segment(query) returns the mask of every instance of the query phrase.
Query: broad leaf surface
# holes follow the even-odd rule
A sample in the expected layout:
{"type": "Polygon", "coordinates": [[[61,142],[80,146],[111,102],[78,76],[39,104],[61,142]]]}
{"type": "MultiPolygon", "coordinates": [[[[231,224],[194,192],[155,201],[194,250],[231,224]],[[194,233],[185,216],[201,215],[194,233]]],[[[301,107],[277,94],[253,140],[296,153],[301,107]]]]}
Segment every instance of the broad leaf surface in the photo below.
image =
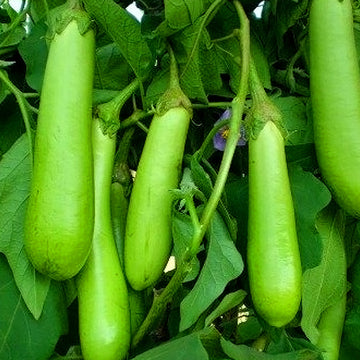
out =
{"type": "Polygon", "coordinates": [[[301,324],[303,330],[309,339],[316,344],[319,334],[317,328],[317,324],[323,311],[329,306],[333,304],[341,298],[346,291],[346,258],[344,244],[344,215],[340,212],[335,212],[332,210],[327,209],[320,213],[316,223],[317,230],[323,243],[323,250],[320,264],[312,269],[308,269],[304,272],[303,279],[302,310],[303,314],[301,324]]]}
{"type": "Polygon", "coordinates": [[[289,168],[289,174],[294,204],[296,219],[299,244],[301,255],[302,266],[304,270],[318,265],[321,262],[323,242],[316,230],[315,223],[318,213],[330,202],[331,196],[329,191],[326,186],[311,173],[303,170],[300,166],[294,165],[289,168]]]}
{"type": "Polygon", "coordinates": [[[38,273],[30,263],[26,255],[24,247],[24,225],[27,202],[30,190],[31,168],[29,150],[29,145],[27,136],[23,135],[11,148],[3,157],[0,163],[0,201],[1,205],[0,214],[0,250],[6,257],[13,272],[16,283],[26,304],[35,318],[39,318],[41,314],[46,296],[50,285],[50,279],[38,273]]]}
{"type": "Polygon", "coordinates": [[[208,230],[207,238],[209,243],[206,260],[196,283],[190,293],[185,297],[180,306],[181,319],[180,326],[180,331],[184,330],[194,324],[198,318],[213,302],[224,290],[228,282],[236,278],[242,273],[244,265],[241,256],[237,250],[232,240],[224,222],[219,214],[215,213],[208,230]]]}
{"type": "Polygon", "coordinates": [[[50,288],[44,305],[44,309],[40,318],[36,321],[25,304],[19,291],[15,283],[10,269],[5,258],[0,254],[0,296],[1,300],[0,305],[0,359],[5,360],[47,360],[52,353],[59,338],[63,334],[67,331],[67,321],[66,308],[62,290],[62,284],[54,282],[50,288]]]}
{"type": "Polygon", "coordinates": [[[153,56],[146,42],[141,33],[140,23],[130,14],[124,9],[111,0],[104,0],[100,1],[96,0],[84,0],[86,8],[95,19],[104,29],[111,38],[118,46],[125,59],[126,59],[136,75],[141,78],[146,77],[148,74],[151,66],[153,66],[153,56]]]}

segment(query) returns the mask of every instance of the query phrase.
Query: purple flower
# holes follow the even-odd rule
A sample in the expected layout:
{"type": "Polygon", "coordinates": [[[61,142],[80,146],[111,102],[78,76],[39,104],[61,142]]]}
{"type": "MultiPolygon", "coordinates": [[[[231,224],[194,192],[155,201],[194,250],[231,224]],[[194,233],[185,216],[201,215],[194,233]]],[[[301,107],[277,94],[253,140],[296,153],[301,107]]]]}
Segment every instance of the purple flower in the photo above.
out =
{"type": "MultiPolygon", "coordinates": [[[[213,139],[213,144],[214,148],[220,151],[224,151],[226,143],[229,133],[229,126],[225,125],[216,133],[213,139]]],[[[237,146],[244,146],[246,145],[245,134],[245,129],[243,125],[244,124],[241,124],[240,133],[240,137],[237,146]]],[[[216,124],[222,120],[231,118],[231,110],[227,108],[216,122],[215,124],[216,124]]]]}

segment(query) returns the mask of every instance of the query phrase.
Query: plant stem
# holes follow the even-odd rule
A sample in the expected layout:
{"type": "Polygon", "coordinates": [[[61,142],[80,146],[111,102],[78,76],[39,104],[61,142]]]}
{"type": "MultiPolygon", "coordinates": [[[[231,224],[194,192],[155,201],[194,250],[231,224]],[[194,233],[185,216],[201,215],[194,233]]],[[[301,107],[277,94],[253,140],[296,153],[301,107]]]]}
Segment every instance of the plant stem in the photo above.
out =
{"type": "Polygon", "coordinates": [[[175,55],[171,46],[168,46],[168,50],[170,57],[170,79],[169,88],[180,88],[179,79],[178,69],[176,60],[175,55]]]}
{"type": "Polygon", "coordinates": [[[230,123],[230,118],[228,119],[224,119],[215,124],[206,137],[201,146],[197,152],[197,158],[200,160],[203,156],[206,149],[212,141],[214,137],[221,128],[230,123]]]}
{"type": "Polygon", "coordinates": [[[134,111],[132,115],[131,115],[120,123],[120,127],[121,129],[126,128],[132,126],[136,124],[141,120],[147,117],[154,115],[155,111],[154,109],[148,111],[142,110],[138,110],[138,109],[134,111]]]}
{"type": "Polygon", "coordinates": [[[242,57],[241,78],[239,90],[238,94],[232,102],[232,107],[233,115],[230,124],[230,128],[229,137],[225,149],[218,176],[212,193],[202,215],[199,226],[195,226],[191,247],[185,251],[182,259],[177,266],[174,274],[167,286],[159,296],[155,297],[151,308],[147,316],[132,340],[132,348],[136,347],[158,318],[164,311],[167,305],[170,301],[181,285],[186,276],[191,269],[191,260],[197,253],[202,240],[220,199],[225,184],[232,159],[238,141],[242,116],[244,110],[245,100],[247,94],[249,69],[250,45],[249,22],[243,9],[238,0],[235,0],[234,3],[240,19],[240,42],[242,57]]]}
{"type": "Polygon", "coordinates": [[[211,102],[207,104],[192,104],[192,107],[195,109],[199,109],[216,108],[221,108],[226,109],[230,107],[231,107],[231,102],[211,102]]]}
{"type": "Polygon", "coordinates": [[[31,125],[30,116],[28,110],[30,107],[23,94],[9,79],[4,71],[0,69],[0,78],[8,88],[15,97],[19,105],[20,110],[23,118],[29,142],[29,148],[31,163],[32,165],[33,157],[33,141],[31,125]]]}
{"type": "Polygon", "coordinates": [[[206,205],[200,221],[202,230],[197,239],[193,239],[193,250],[198,249],[219,201],[226,182],[232,160],[240,134],[240,128],[242,121],[242,116],[244,111],[245,103],[248,87],[248,82],[250,63],[250,41],[249,22],[240,2],[235,0],[234,4],[240,20],[240,29],[239,36],[242,58],[242,62],[240,78],[241,79],[237,96],[234,99],[232,103],[232,115],[229,128],[229,133],[219,171],[214,187],[213,191],[206,205]]]}
{"type": "Polygon", "coordinates": [[[127,86],[116,96],[108,102],[97,106],[97,115],[101,122],[101,125],[104,133],[108,133],[110,136],[114,136],[120,127],[120,123],[119,118],[121,109],[125,103],[139,86],[139,82],[137,78],[127,86]]]}

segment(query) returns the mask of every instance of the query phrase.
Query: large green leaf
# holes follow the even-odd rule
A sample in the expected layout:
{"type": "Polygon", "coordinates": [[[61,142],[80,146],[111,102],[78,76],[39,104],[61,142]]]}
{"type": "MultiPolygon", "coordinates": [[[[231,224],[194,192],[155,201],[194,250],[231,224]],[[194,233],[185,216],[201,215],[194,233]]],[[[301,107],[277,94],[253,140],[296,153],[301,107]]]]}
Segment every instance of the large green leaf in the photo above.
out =
{"type": "Polygon", "coordinates": [[[84,0],[86,8],[95,19],[98,24],[101,25],[110,37],[118,46],[122,54],[138,77],[142,78],[147,76],[153,64],[153,56],[143,36],[142,36],[140,24],[135,18],[119,5],[118,5],[112,0],[104,0],[100,1],[96,0],[84,0]]]}
{"type": "Polygon", "coordinates": [[[165,10],[165,16],[167,24],[171,29],[178,30],[182,29],[192,24],[205,12],[208,7],[214,0],[199,0],[195,1],[189,0],[164,0],[165,10]]]}
{"type": "Polygon", "coordinates": [[[129,66],[122,55],[120,49],[115,43],[111,43],[96,49],[96,63],[94,83],[94,88],[100,89],[117,90],[121,90],[129,84],[129,80],[130,70],[129,66]]]}
{"type": "Polygon", "coordinates": [[[190,99],[195,99],[203,102],[207,102],[207,95],[215,92],[220,89],[222,85],[221,72],[218,55],[212,43],[208,32],[206,28],[202,28],[202,24],[203,18],[201,17],[192,25],[179,32],[171,38],[174,50],[179,67],[180,77],[180,83],[183,90],[190,99]]]}
{"type": "Polygon", "coordinates": [[[304,270],[316,266],[320,263],[322,255],[322,240],[316,230],[315,223],[318,213],[330,202],[331,196],[329,191],[326,186],[311,173],[303,170],[300,166],[296,165],[289,166],[289,174],[294,204],[297,226],[298,238],[301,255],[302,266],[304,270]]]}
{"type": "Polygon", "coordinates": [[[48,48],[46,42],[46,38],[47,26],[45,21],[39,21],[32,29],[28,37],[21,42],[19,46],[19,51],[26,65],[26,80],[29,86],[36,90],[36,91],[40,92],[42,85],[45,69],[48,51],[48,48]]]}
{"type": "Polygon", "coordinates": [[[37,272],[30,263],[24,250],[24,222],[27,203],[30,190],[31,168],[28,138],[24,134],[11,148],[3,157],[0,164],[0,252],[4,253],[9,263],[14,275],[15,281],[27,306],[36,319],[40,317],[44,303],[50,284],[49,278],[42,275],[37,272]]]}
{"type": "Polygon", "coordinates": [[[320,264],[316,267],[306,270],[303,275],[302,316],[301,326],[305,334],[313,343],[317,342],[319,334],[317,324],[323,311],[328,307],[341,299],[346,291],[347,282],[346,277],[346,259],[343,235],[344,234],[345,218],[342,212],[327,208],[320,213],[316,223],[316,227],[323,243],[323,250],[320,264]]]}
{"type": "Polygon", "coordinates": [[[241,255],[237,250],[232,240],[228,230],[223,220],[219,214],[215,213],[208,230],[207,237],[209,242],[207,256],[203,267],[195,285],[189,294],[185,297],[180,306],[181,319],[180,326],[180,331],[184,330],[194,324],[202,313],[220,296],[228,282],[238,277],[242,272],[244,267],[241,255]]]}
{"type": "Polygon", "coordinates": [[[65,302],[61,284],[54,282],[50,288],[49,292],[44,305],[44,309],[40,318],[36,321],[27,308],[15,283],[10,269],[4,256],[0,254],[0,296],[1,300],[0,305],[0,359],[5,360],[47,360],[54,350],[56,344],[60,336],[67,332],[67,318],[65,302]]]}

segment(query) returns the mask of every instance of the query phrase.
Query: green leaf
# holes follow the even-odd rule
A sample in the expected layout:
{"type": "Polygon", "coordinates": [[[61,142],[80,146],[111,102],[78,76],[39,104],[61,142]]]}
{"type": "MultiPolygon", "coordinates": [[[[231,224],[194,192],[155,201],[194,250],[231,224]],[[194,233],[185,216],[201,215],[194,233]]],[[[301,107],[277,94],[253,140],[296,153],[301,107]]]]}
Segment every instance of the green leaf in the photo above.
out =
{"type": "Polygon", "coordinates": [[[39,320],[35,320],[23,301],[22,297],[18,290],[13,278],[11,271],[4,257],[0,254],[0,311],[1,315],[0,326],[0,358],[3,360],[45,360],[50,357],[60,336],[67,332],[67,318],[65,302],[63,298],[62,287],[60,283],[52,283],[44,305],[44,310],[39,320]]]}
{"type": "Polygon", "coordinates": [[[205,326],[208,326],[217,318],[233,308],[240,305],[244,300],[247,294],[244,290],[239,290],[232,293],[227,294],[222,300],[221,302],[216,308],[205,320],[205,326]]]}
{"type": "Polygon", "coordinates": [[[215,213],[209,227],[207,235],[209,244],[208,248],[207,257],[198,279],[190,293],[185,297],[180,306],[181,319],[180,326],[180,332],[194,324],[202,313],[220,296],[228,282],[236,278],[242,273],[244,265],[241,256],[237,250],[231,238],[227,228],[223,220],[219,214],[215,213]]]}
{"type": "MultiPolygon", "coordinates": [[[[193,236],[194,230],[193,224],[189,215],[174,211],[172,221],[172,233],[174,241],[174,247],[173,249],[177,264],[179,263],[186,249],[190,247],[193,236]]],[[[198,274],[200,269],[200,264],[198,259],[195,256],[191,261],[191,271],[186,277],[184,281],[185,282],[194,280],[198,274]]]]}
{"type": "Polygon", "coordinates": [[[133,360],[169,360],[167,359],[176,360],[187,360],[191,359],[202,360],[208,360],[209,358],[207,353],[202,344],[199,334],[194,333],[158,346],[135,357],[133,360]]]}
{"type": "Polygon", "coordinates": [[[217,91],[222,87],[222,82],[218,56],[217,52],[211,42],[207,29],[201,29],[203,19],[201,16],[193,25],[186,28],[172,37],[172,44],[179,67],[180,79],[181,88],[190,99],[194,99],[206,103],[207,101],[207,95],[217,91]],[[194,48],[198,36],[201,36],[198,45],[194,48]]]}
{"type": "Polygon", "coordinates": [[[300,145],[302,144],[313,143],[313,139],[312,122],[308,121],[306,105],[307,99],[302,98],[290,96],[288,97],[274,97],[273,100],[275,104],[279,107],[283,116],[284,125],[287,131],[286,141],[286,145],[300,145]]]}
{"type": "Polygon", "coordinates": [[[0,43],[2,48],[4,47],[8,47],[18,45],[20,42],[25,36],[26,35],[25,28],[21,26],[18,26],[14,29],[11,28],[11,25],[5,24],[1,24],[0,22],[0,43]]]}
{"type": "MultiPolygon", "coordinates": [[[[236,219],[238,226],[238,238],[247,239],[248,210],[248,176],[240,177],[233,175],[235,174],[230,174],[225,189],[228,202],[228,209],[233,217],[236,219]]],[[[244,241],[239,241],[237,245],[238,245],[241,254],[246,254],[246,245],[244,241]]]]}
{"type": "Polygon", "coordinates": [[[255,62],[258,74],[264,88],[268,89],[272,89],[271,83],[271,79],[269,65],[268,61],[265,55],[260,42],[255,36],[251,36],[251,54],[255,62]]]}
{"type": "Polygon", "coordinates": [[[47,15],[47,10],[46,6],[47,6],[49,10],[53,8],[63,4],[65,0],[46,0],[46,2],[44,1],[32,1],[31,4],[31,16],[32,20],[36,23],[47,15]]]}
{"type": "Polygon", "coordinates": [[[101,47],[96,49],[96,62],[94,84],[94,88],[101,89],[116,90],[120,90],[127,86],[129,82],[130,69],[128,64],[122,55],[117,45],[113,43],[101,47]]]}
{"type": "Polygon", "coordinates": [[[307,349],[299,350],[281,354],[267,354],[254,349],[245,345],[236,345],[227,340],[221,339],[221,344],[224,351],[231,359],[238,360],[265,360],[269,359],[280,360],[312,360],[321,359],[320,355],[318,352],[307,349]]]}
{"type": "Polygon", "coordinates": [[[302,18],[304,14],[308,7],[309,0],[282,1],[276,1],[276,5],[277,3],[275,14],[275,22],[273,18],[274,27],[276,27],[278,44],[282,47],[283,45],[283,37],[290,27],[294,26],[298,20],[302,18]]]}
{"type": "Polygon", "coordinates": [[[191,176],[195,184],[198,188],[206,197],[207,198],[209,198],[212,192],[213,186],[212,181],[210,177],[199,162],[196,156],[192,156],[190,165],[191,171],[191,176]]]}
{"type": "Polygon", "coordinates": [[[85,7],[95,19],[99,25],[101,25],[111,38],[119,47],[120,51],[131,67],[136,75],[141,78],[146,77],[153,65],[153,56],[144,38],[141,33],[141,27],[139,22],[130,14],[124,9],[112,0],[103,0],[99,2],[98,0],[84,0],[85,7]]]}
{"type": "Polygon", "coordinates": [[[40,92],[42,85],[45,69],[47,59],[48,49],[46,42],[46,38],[47,26],[44,21],[40,21],[33,27],[28,37],[23,40],[19,45],[19,50],[20,54],[24,61],[26,65],[26,80],[29,86],[39,92],[40,92]]]}
{"type": "Polygon", "coordinates": [[[169,86],[170,78],[170,74],[169,67],[167,67],[158,71],[157,71],[154,77],[149,85],[146,90],[146,106],[149,107],[153,106],[157,103],[159,99],[168,88],[169,86]]]}
{"type": "Polygon", "coordinates": [[[347,313],[345,322],[344,326],[343,335],[346,339],[349,344],[360,351],[360,345],[359,341],[360,335],[360,257],[358,252],[356,259],[353,264],[349,270],[348,279],[351,283],[351,288],[348,297],[350,299],[348,306],[349,308],[347,313]]]}
{"type": "Polygon", "coordinates": [[[30,190],[31,168],[29,149],[28,137],[24,134],[11,148],[3,157],[0,163],[0,252],[4,253],[14,274],[15,281],[27,306],[36,319],[40,317],[50,284],[50,279],[38,273],[30,263],[24,250],[24,224],[27,202],[30,190]]]}
{"type": "Polygon", "coordinates": [[[331,200],[331,196],[329,191],[326,186],[311,173],[303,170],[300,166],[294,165],[289,166],[289,174],[296,218],[299,246],[301,254],[302,266],[304,270],[317,266],[320,263],[322,254],[322,241],[317,232],[315,226],[316,218],[318,214],[331,200]]]}
{"type": "Polygon", "coordinates": [[[236,337],[237,343],[245,343],[251,340],[256,340],[262,334],[263,330],[263,329],[257,316],[253,315],[251,315],[246,318],[246,321],[240,322],[237,327],[236,333],[236,337]]]}
{"type": "Polygon", "coordinates": [[[165,16],[167,24],[171,29],[178,30],[182,29],[192,24],[205,12],[207,8],[214,0],[199,0],[195,1],[189,0],[164,0],[165,10],[165,16]]]}
{"type": "Polygon", "coordinates": [[[316,223],[316,227],[323,243],[323,248],[321,262],[317,267],[306,270],[303,275],[303,285],[302,308],[303,315],[301,323],[301,327],[306,335],[313,344],[317,342],[319,335],[317,324],[323,311],[342,297],[346,291],[346,258],[343,238],[345,222],[344,214],[340,211],[336,212],[328,208],[320,213],[316,223]]]}

